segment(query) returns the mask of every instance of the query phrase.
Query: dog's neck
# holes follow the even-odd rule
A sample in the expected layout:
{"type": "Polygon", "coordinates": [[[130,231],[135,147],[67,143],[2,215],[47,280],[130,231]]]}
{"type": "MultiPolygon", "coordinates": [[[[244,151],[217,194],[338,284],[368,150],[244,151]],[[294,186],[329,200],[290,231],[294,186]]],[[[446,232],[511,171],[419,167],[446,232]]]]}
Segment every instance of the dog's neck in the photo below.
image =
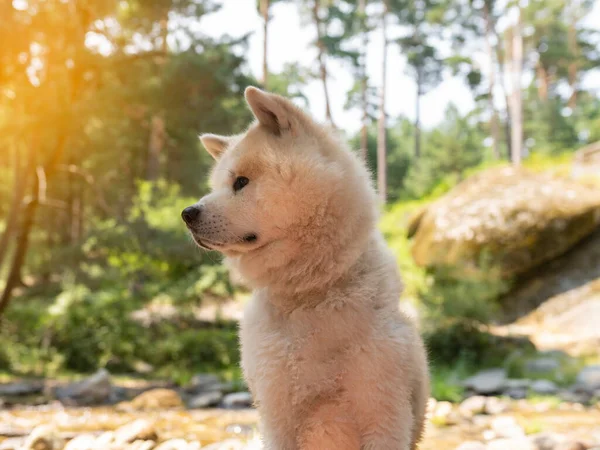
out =
{"type": "Polygon", "coordinates": [[[262,283],[253,283],[256,290],[260,290],[281,313],[289,313],[300,307],[305,308],[315,307],[328,300],[330,292],[340,286],[360,282],[360,278],[371,270],[376,268],[370,264],[374,252],[380,252],[381,235],[376,229],[371,234],[364,237],[364,244],[352,246],[352,251],[348,248],[333,255],[320,249],[306,249],[308,255],[304,258],[291,260],[286,264],[263,274],[262,283]]]}

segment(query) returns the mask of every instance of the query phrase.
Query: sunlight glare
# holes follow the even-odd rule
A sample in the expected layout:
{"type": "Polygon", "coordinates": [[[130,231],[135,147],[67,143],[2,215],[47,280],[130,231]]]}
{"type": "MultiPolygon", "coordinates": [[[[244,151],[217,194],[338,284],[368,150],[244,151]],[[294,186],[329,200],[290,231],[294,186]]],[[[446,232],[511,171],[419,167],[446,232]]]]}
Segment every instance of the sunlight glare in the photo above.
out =
{"type": "Polygon", "coordinates": [[[19,11],[23,11],[27,10],[29,5],[27,0],[13,0],[12,3],[13,8],[19,11]]]}

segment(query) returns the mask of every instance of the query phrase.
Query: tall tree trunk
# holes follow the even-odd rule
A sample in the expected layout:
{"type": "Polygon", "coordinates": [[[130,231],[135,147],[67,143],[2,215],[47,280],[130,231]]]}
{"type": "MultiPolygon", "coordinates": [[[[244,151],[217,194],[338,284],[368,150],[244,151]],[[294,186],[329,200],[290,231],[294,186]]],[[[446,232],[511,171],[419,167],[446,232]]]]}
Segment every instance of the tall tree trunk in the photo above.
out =
{"type": "Polygon", "coordinates": [[[322,30],[322,21],[320,15],[320,0],[314,0],[312,9],[313,21],[314,21],[317,34],[317,44],[318,56],[317,56],[319,67],[320,78],[323,86],[327,121],[333,126],[335,126],[332,116],[330,102],[328,87],[327,83],[328,79],[328,74],[326,64],[326,49],[323,40],[324,30],[322,30]]]}
{"type": "Polygon", "coordinates": [[[521,26],[521,12],[518,8],[518,18],[513,30],[511,42],[512,46],[511,59],[512,90],[511,95],[511,123],[512,127],[511,140],[512,151],[511,160],[513,165],[517,166],[521,165],[523,140],[522,97],[521,79],[522,71],[523,45],[521,26]]]}
{"type": "Polygon", "coordinates": [[[571,94],[568,101],[568,106],[572,109],[576,108],[577,100],[577,94],[578,86],[577,88],[578,74],[578,62],[579,50],[577,42],[577,32],[576,28],[578,13],[579,2],[576,0],[571,1],[571,18],[568,29],[568,45],[571,61],[568,67],[568,79],[571,90],[571,94]]]}
{"type": "Polygon", "coordinates": [[[499,83],[502,93],[502,98],[504,99],[506,119],[504,123],[504,134],[507,150],[506,157],[507,161],[511,159],[512,150],[511,141],[511,132],[510,101],[506,84],[506,76],[507,72],[505,63],[506,55],[503,55],[503,46],[502,48],[503,38],[493,29],[497,44],[496,47],[496,56],[499,67],[499,83]]]}
{"type": "Polygon", "coordinates": [[[35,218],[35,214],[38,204],[38,178],[33,173],[33,180],[32,195],[30,200],[25,207],[23,211],[23,218],[18,235],[12,263],[8,276],[4,290],[0,299],[0,319],[10,302],[14,290],[21,282],[21,270],[25,261],[29,243],[30,234],[35,218]]]}
{"type": "Polygon", "coordinates": [[[414,156],[417,161],[421,155],[421,139],[420,116],[420,103],[422,95],[422,84],[421,67],[417,67],[417,75],[416,79],[417,89],[416,101],[415,110],[415,125],[414,123],[415,131],[414,152],[414,156]]]}
{"type": "Polygon", "coordinates": [[[377,149],[377,168],[378,190],[381,203],[385,205],[387,196],[387,159],[386,112],[385,107],[386,103],[387,67],[387,52],[388,48],[387,27],[387,17],[389,9],[387,1],[384,4],[384,10],[382,14],[383,55],[382,62],[382,74],[379,111],[377,149]]]}
{"type": "Polygon", "coordinates": [[[31,231],[33,227],[36,212],[40,202],[40,192],[42,189],[39,173],[43,173],[45,177],[43,181],[45,185],[54,173],[57,165],[63,154],[66,144],[66,125],[62,125],[65,127],[59,136],[54,150],[44,168],[36,168],[35,162],[36,142],[32,143],[29,151],[31,164],[27,165],[32,173],[33,180],[31,197],[23,210],[22,219],[10,270],[4,289],[0,298],[0,319],[10,302],[14,289],[20,284],[22,277],[22,270],[28,250],[31,231]]]}
{"type": "Polygon", "coordinates": [[[495,62],[494,53],[491,40],[492,38],[492,30],[495,26],[492,23],[490,12],[488,8],[488,3],[484,1],[484,18],[486,25],[486,48],[490,64],[489,81],[489,97],[490,119],[490,128],[492,140],[492,151],[493,159],[500,159],[499,142],[498,116],[495,104],[495,62]]]}
{"type": "Polygon", "coordinates": [[[17,227],[23,198],[26,189],[28,172],[26,164],[23,168],[21,161],[21,147],[16,141],[13,145],[13,164],[14,176],[12,194],[13,192],[11,203],[8,210],[7,219],[3,233],[0,239],[0,269],[8,251],[8,246],[17,227]]]}
{"type": "MultiPolygon", "coordinates": [[[[161,176],[161,168],[160,159],[165,141],[165,124],[164,119],[161,113],[157,112],[151,117],[150,124],[150,130],[146,168],[146,179],[150,181],[155,181],[161,176]]],[[[164,16],[160,22],[160,30],[161,34],[160,47],[161,54],[168,55],[168,9],[164,12],[164,16]]]]}
{"type": "Polygon", "coordinates": [[[360,23],[362,42],[360,56],[360,65],[359,69],[360,73],[361,106],[362,112],[360,142],[360,153],[363,161],[367,162],[368,154],[368,112],[367,83],[367,75],[366,64],[368,41],[368,36],[366,18],[366,0],[359,0],[358,8],[358,12],[360,16],[360,23]]]}
{"type": "Polygon", "coordinates": [[[147,180],[154,181],[160,177],[160,156],[164,146],[165,136],[165,126],[164,119],[158,114],[154,114],[151,119],[151,124],[149,140],[147,166],[147,180]]]}
{"type": "Polygon", "coordinates": [[[268,28],[269,18],[270,0],[260,0],[260,11],[262,15],[263,19],[263,68],[262,83],[264,88],[268,89],[268,28]]]}

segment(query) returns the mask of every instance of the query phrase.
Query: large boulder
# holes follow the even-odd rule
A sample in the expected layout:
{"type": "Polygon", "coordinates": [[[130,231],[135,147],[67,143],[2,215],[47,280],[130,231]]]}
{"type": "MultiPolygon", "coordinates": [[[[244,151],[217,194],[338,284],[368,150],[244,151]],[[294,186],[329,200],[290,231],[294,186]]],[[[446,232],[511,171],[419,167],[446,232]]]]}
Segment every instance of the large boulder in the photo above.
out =
{"type": "Polygon", "coordinates": [[[503,167],[484,171],[464,181],[443,197],[415,216],[413,222],[409,227],[414,238],[412,253],[417,264],[427,268],[448,267],[458,270],[457,275],[467,275],[481,268],[483,262],[495,265],[505,277],[521,274],[563,253],[596,229],[600,223],[600,190],[570,180],[510,167],[503,167]]]}

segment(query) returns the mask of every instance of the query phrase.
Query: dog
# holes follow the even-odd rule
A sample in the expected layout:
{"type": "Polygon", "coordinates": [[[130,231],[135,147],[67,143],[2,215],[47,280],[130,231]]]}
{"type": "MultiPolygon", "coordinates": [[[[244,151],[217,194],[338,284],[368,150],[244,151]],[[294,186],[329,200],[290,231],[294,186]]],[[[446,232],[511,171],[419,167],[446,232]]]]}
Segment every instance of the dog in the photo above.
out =
{"type": "Polygon", "coordinates": [[[416,449],[423,432],[429,385],[426,353],[418,331],[399,310],[401,284],[394,258],[377,228],[378,203],[368,170],[354,153],[348,150],[334,129],[321,125],[287,99],[249,86],[244,96],[256,120],[243,134],[234,136],[201,135],[201,142],[216,162],[211,174],[212,191],[181,214],[197,246],[224,254],[226,263],[243,277],[254,291],[245,309],[240,331],[243,373],[260,414],[264,446],[271,450],[403,450],[416,449]]]}

